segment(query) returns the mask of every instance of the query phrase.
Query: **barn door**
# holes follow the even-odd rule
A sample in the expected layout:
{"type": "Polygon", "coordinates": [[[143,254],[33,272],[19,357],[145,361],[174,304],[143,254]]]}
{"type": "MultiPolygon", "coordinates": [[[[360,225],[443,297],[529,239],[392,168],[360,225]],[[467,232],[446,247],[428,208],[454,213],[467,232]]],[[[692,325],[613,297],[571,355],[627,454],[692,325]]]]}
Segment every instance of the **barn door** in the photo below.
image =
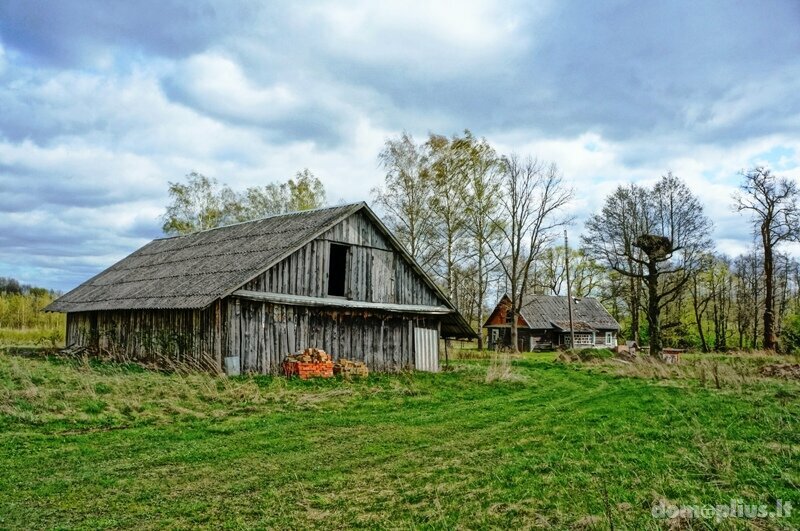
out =
{"type": "Polygon", "coordinates": [[[438,329],[433,328],[414,327],[414,334],[415,369],[430,372],[438,372],[439,368],[438,357],[438,340],[439,336],[438,329]]]}

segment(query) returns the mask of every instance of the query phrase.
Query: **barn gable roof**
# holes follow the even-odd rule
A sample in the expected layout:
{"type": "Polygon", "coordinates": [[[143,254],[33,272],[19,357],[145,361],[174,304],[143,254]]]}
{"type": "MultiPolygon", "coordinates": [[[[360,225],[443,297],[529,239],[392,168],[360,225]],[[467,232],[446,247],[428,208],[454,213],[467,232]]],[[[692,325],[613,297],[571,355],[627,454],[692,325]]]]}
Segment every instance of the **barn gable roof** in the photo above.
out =
{"type": "Polygon", "coordinates": [[[278,215],[179,236],[156,239],[64,295],[47,307],[49,311],[72,312],[120,309],[205,308],[217,299],[223,297],[340,221],[366,206],[365,202],[347,205],[278,215]]]}
{"type": "MultiPolygon", "coordinates": [[[[243,285],[353,214],[363,211],[450,309],[455,310],[453,305],[364,202],[284,214],[179,236],[156,239],[59,298],[47,307],[48,311],[71,312],[128,309],[152,309],[205,308],[218,299],[228,296],[243,285]]],[[[456,312],[448,320],[457,319],[460,329],[471,330],[461,315],[456,312]]]]}
{"type": "MultiPolygon", "coordinates": [[[[562,331],[569,331],[569,308],[567,296],[535,295],[527,295],[520,311],[522,317],[530,329],[551,329],[556,328],[562,331]]],[[[573,326],[576,332],[596,330],[619,330],[620,326],[599,301],[590,297],[573,297],[573,326]]],[[[508,295],[504,295],[503,299],[509,299],[508,295]]]]}

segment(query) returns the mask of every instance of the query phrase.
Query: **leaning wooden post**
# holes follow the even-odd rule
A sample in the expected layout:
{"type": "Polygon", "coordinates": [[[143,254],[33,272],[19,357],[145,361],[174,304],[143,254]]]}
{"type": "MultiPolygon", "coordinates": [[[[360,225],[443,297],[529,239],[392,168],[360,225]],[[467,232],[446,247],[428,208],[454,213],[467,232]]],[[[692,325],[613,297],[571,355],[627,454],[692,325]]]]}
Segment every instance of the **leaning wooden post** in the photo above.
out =
{"type": "Polygon", "coordinates": [[[214,347],[216,352],[215,353],[216,370],[219,371],[224,372],[222,349],[222,339],[221,310],[221,299],[218,299],[215,304],[215,343],[214,347]]]}
{"type": "Polygon", "coordinates": [[[573,314],[571,290],[571,283],[569,267],[569,251],[567,231],[565,228],[564,232],[565,252],[565,271],[567,286],[567,293],[569,317],[570,335],[571,340],[570,345],[570,350],[575,349],[575,339],[573,319],[573,314]]]}
{"type": "MultiPolygon", "coordinates": [[[[444,338],[445,360],[445,368],[449,368],[449,362],[448,343],[448,339],[444,338]]],[[[438,326],[439,335],[441,336],[441,321],[439,321],[437,326],[438,326]]]]}

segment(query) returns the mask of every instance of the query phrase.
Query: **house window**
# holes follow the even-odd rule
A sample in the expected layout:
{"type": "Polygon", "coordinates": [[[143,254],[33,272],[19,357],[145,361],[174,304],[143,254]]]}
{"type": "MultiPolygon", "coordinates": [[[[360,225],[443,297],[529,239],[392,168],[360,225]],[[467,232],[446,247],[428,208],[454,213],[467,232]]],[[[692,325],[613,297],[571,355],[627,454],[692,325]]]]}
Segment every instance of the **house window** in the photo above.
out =
{"type": "Polygon", "coordinates": [[[347,259],[349,252],[349,246],[331,243],[330,246],[330,253],[328,277],[328,295],[335,296],[344,297],[346,293],[347,259]]]}
{"type": "Polygon", "coordinates": [[[610,345],[613,344],[613,336],[612,332],[606,332],[605,335],[605,343],[606,345],[610,345]]]}

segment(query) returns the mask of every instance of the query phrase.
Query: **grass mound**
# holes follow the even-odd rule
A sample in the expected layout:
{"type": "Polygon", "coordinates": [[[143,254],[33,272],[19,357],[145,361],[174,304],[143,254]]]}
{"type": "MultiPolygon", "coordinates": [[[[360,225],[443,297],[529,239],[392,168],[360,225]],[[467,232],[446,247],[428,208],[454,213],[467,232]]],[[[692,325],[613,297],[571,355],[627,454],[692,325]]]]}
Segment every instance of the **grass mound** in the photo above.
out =
{"type": "Polygon", "coordinates": [[[616,355],[611,350],[604,348],[585,348],[580,350],[566,350],[561,352],[558,357],[558,361],[565,363],[583,362],[587,362],[607,360],[612,358],[616,355]]]}

